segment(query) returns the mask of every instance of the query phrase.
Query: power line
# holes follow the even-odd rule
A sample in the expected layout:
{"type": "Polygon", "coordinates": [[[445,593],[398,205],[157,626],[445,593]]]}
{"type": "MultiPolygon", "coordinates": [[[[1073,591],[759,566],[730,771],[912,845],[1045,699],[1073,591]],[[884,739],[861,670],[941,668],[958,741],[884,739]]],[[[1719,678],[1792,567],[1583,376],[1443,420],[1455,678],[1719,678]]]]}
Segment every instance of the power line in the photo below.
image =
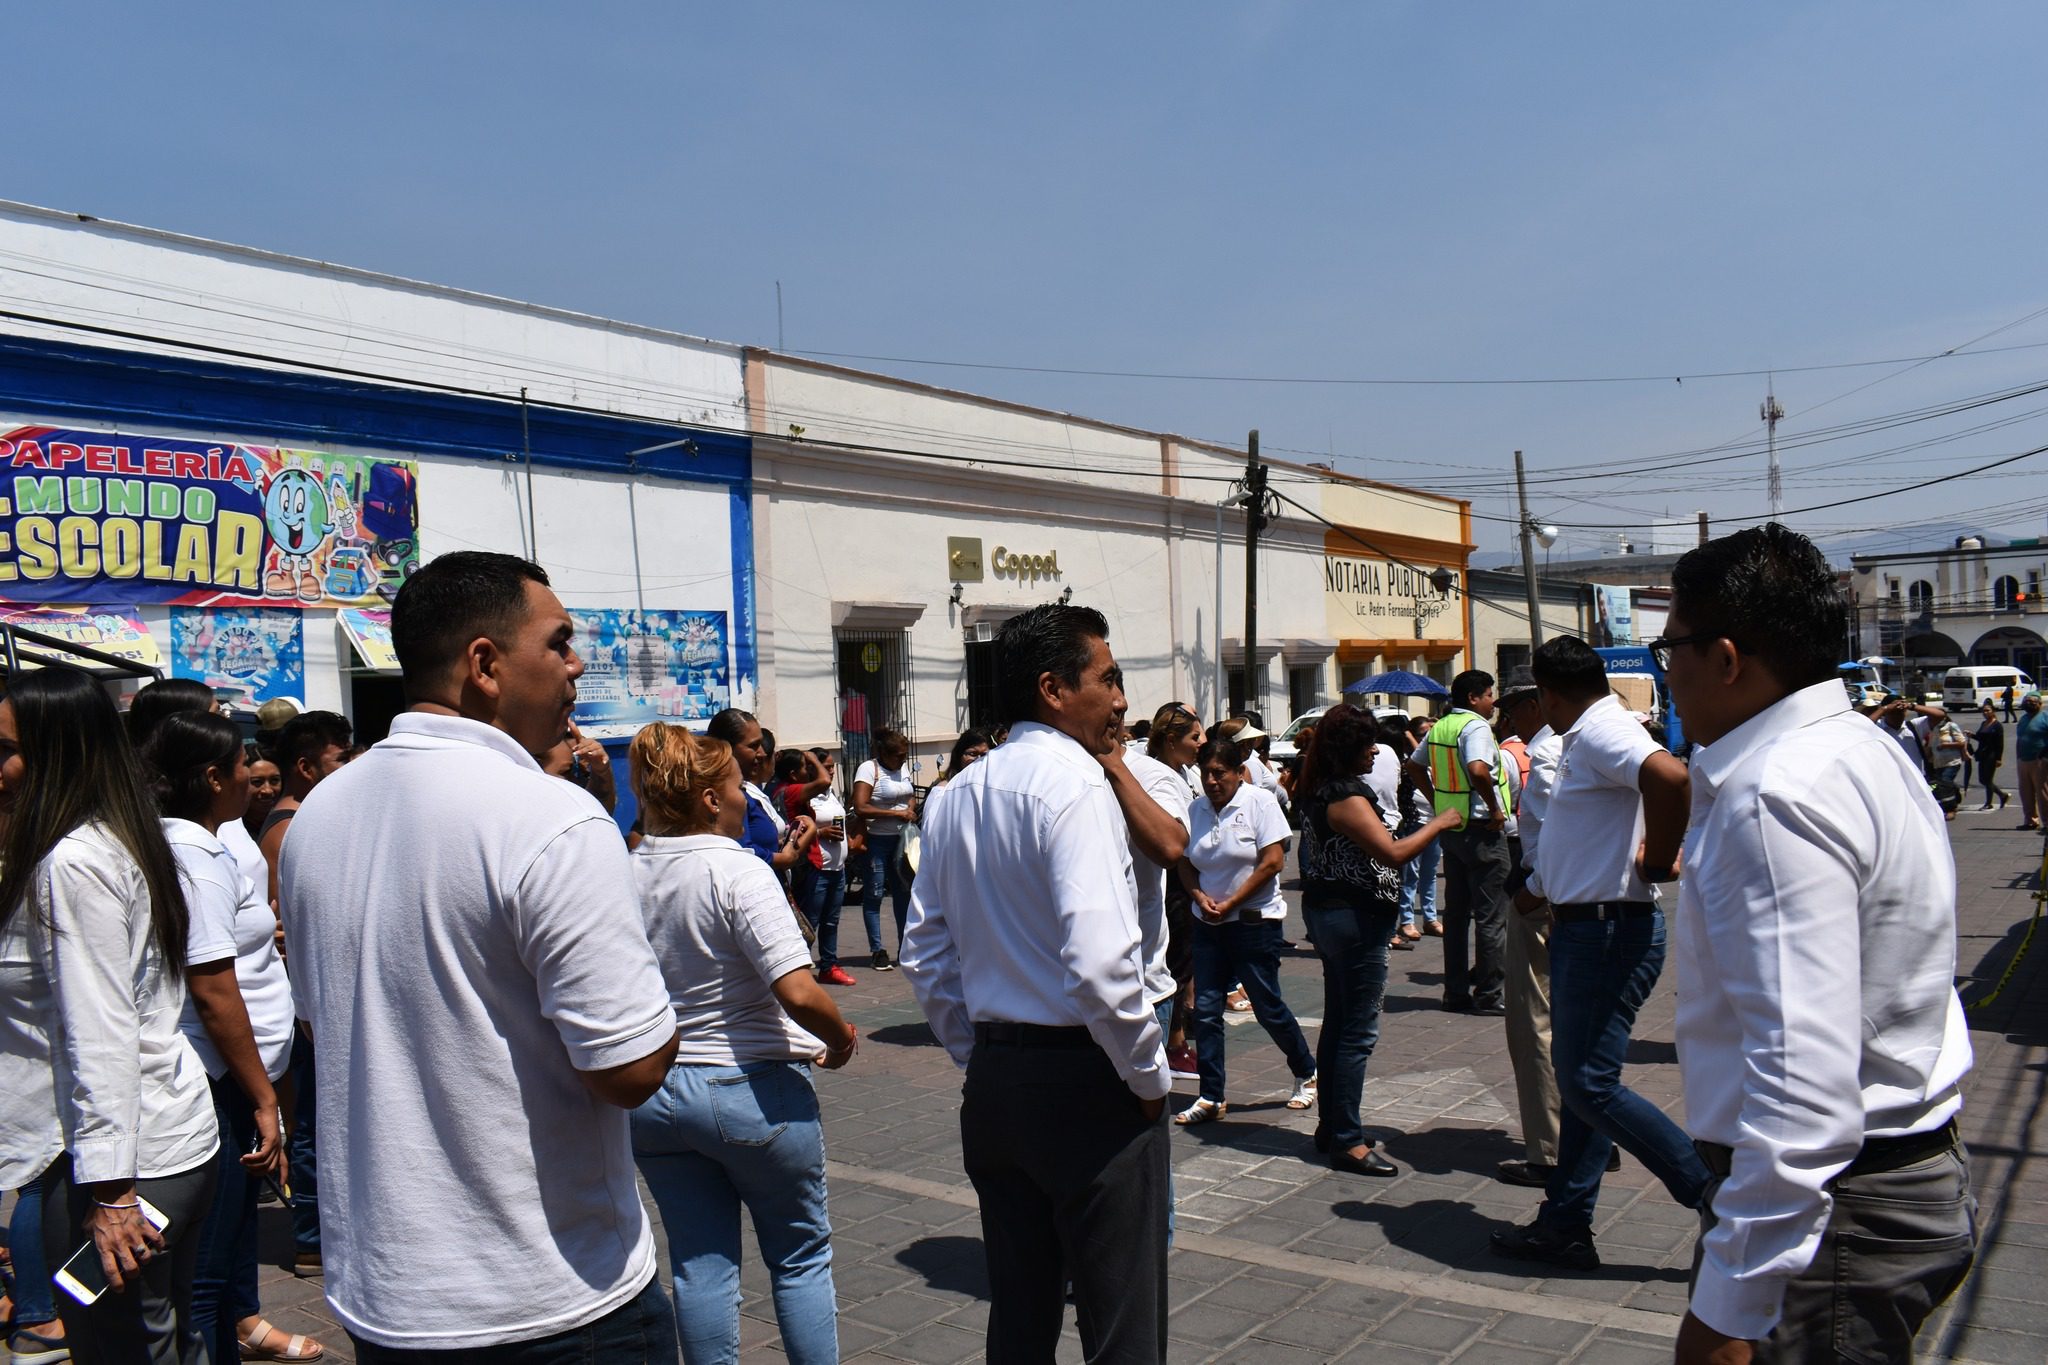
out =
{"type": "Polygon", "coordinates": [[[1308,386],[1387,386],[1391,387],[1528,386],[1663,383],[1719,379],[1763,377],[1773,373],[1804,373],[1927,363],[1937,360],[2045,348],[2048,341],[1966,351],[1959,347],[1926,355],[1750,369],[1706,370],[1672,373],[1616,375],[1509,377],[1323,377],[1122,370],[1063,366],[1011,364],[799,349],[789,353],[816,358],[1004,372],[1161,381],[1308,386]]]}

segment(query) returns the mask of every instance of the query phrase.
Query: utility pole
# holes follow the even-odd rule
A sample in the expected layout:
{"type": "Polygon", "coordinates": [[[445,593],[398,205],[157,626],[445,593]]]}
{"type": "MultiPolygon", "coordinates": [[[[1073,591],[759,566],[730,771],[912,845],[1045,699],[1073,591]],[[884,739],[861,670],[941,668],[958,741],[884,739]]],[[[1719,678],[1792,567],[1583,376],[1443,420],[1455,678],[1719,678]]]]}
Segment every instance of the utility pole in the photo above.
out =
{"type": "Polygon", "coordinates": [[[1542,643],[1539,599],[1537,581],[1533,560],[1533,523],[1528,509],[1523,454],[1519,449],[1514,452],[1514,457],[1520,516],[1520,545],[1523,562],[1531,654],[1542,643]]]}
{"type": "Polygon", "coordinates": [[[1245,490],[1242,501],[1247,510],[1245,578],[1245,624],[1243,674],[1244,710],[1263,710],[1263,689],[1258,685],[1262,674],[1257,662],[1257,591],[1258,541],[1263,524],[1266,499],[1267,469],[1259,461],[1259,432],[1255,429],[1249,433],[1245,490]]]}
{"type": "Polygon", "coordinates": [[[1767,397],[1760,406],[1760,416],[1767,426],[1768,462],[1767,491],[1771,518],[1776,521],[1782,513],[1782,487],[1781,472],[1775,445],[1776,424],[1785,416],[1784,410],[1774,397],[1774,378],[1767,382],[1767,397]]]}

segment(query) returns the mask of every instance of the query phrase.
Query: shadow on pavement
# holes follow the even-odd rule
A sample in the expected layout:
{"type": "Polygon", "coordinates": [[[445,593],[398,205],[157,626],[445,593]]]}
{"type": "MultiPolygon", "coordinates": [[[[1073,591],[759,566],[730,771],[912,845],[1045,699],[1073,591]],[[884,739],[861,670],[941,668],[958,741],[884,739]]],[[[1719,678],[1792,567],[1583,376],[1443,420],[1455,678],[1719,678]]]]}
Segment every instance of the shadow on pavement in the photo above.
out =
{"type": "Polygon", "coordinates": [[[924,1047],[938,1047],[938,1040],[927,1022],[920,1022],[888,1025],[875,1030],[866,1036],[870,1041],[901,1046],[924,1047]]]}
{"type": "MultiPolygon", "coordinates": [[[[1608,1281],[1685,1283],[1689,1273],[1683,1267],[1659,1267],[1628,1263],[1606,1264],[1592,1271],[1578,1272],[1495,1256],[1488,1244],[1489,1235],[1512,1225],[1466,1204],[1449,1200],[1425,1200],[1407,1204],[1349,1201],[1336,1202],[1331,1209],[1340,1218],[1379,1226],[1390,1244],[1450,1267],[1608,1281]]],[[[1624,1255],[1647,1255],[1633,1248],[1616,1248],[1624,1255]]]]}
{"type": "Polygon", "coordinates": [[[983,1244],[979,1238],[959,1236],[936,1236],[922,1239],[904,1248],[895,1256],[899,1263],[924,1277],[929,1288],[946,1292],[967,1294],[984,1301],[990,1298],[983,1244]]]}

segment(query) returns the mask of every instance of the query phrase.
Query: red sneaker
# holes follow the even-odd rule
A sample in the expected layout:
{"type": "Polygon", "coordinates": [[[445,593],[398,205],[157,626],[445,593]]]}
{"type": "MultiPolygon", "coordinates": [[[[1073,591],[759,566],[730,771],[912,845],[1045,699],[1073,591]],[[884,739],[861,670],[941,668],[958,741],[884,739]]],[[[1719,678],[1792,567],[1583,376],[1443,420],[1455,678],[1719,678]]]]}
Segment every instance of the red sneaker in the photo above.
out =
{"type": "Polygon", "coordinates": [[[1199,1070],[1194,1048],[1187,1046],[1168,1050],[1169,1070],[1171,1075],[1185,1077],[1199,1077],[1199,1070]]]}
{"type": "Polygon", "coordinates": [[[817,978],[821,983],[842,986],[850,986],[856,984],[856,980],[841,967],[836,964],[830,968],[819,973],[817,978]]]}

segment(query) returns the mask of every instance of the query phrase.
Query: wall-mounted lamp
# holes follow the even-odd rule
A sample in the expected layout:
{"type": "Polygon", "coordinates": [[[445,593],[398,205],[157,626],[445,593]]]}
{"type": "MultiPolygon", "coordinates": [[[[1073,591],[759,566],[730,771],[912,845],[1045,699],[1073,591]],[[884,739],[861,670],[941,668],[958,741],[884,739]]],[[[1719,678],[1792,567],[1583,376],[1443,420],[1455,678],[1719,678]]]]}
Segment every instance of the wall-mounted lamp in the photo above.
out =
{"type": "Polygon", "coordinates": [[[949,605],[958,606],[964,602],[964,585],[957,581],[952,584],[952,591],[949,601],[949,605]]]}
{"type": "Polygon", "coordinates": [[[1073,596],[1073,587],[1070,585],[1063,589],[1059,599],[1062,605],[1069,604],[1073,596]]]}

